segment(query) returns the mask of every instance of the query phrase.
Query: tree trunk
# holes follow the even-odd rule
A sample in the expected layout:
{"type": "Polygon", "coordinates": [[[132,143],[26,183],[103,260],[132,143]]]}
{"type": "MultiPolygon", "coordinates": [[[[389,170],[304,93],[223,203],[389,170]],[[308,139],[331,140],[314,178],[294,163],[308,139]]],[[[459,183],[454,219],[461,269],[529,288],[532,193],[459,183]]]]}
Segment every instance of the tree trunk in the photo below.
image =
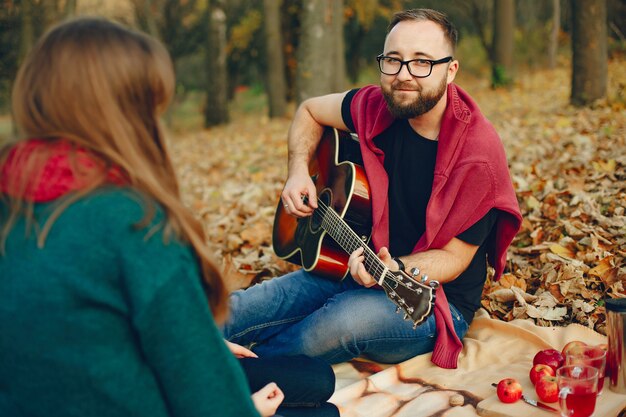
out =
{"type": "Polygon", "coordinates": [[[331,50],[333,54],[332,61],[334,63],[333,74],[333,83],[331,86],[333,92],[345,91],[346,81],[346,67],[345,54],[344,31],[344,0],[332,0],[333,8],[332,13],[333,21],[334,43],[335,47],[331,50]]]}
{"type": "Polygon", "coordinates": [[[515,12],[515,5],[514,0],[494,0],[494,24],[493,39],[492,86],[495,87],[509,85],[512,81],[514,38],[515,12]]]}
{"type": "Polygon", "coordinates": [[[584,106],[606,96],[608,71],[607,30],[607,13],[606,0],[572,0],[572,78],[571,103],[578,106],[584,106]]]}
{"type": "Polygon", "coordinates": [[[22,0],[22,7],[21,16],[20,39],[19,54],[18,59],[20,64],[21,64],[34,43],[35,37],[35,31],[33,17],[33,5],[32,0],[22,0]]]}
{"type": "Polygon", "coordinates": [[[207,73],[206,100],[204,116],[204,126],[208,127],[228,123],[230,119],[228,109],[228,84],[227,67],[226,44],[226,16],[224,10],[222,0],[213,0],[209,7],[209,32],[206,53],[207,73]]]}
{"type": "Polygon", "coordinates": [[[31,0],[33,7],[38,8],[39,19],[37,19],[36,38],[40,35],[45,32],[46,29],[53,25],[58,21],[61,16],[61,13],[58,0],[54,1],[50,0],[46,1],[41,1],[31,0]]]}
{"type": "Polygon", "coordinates": [[[153,4],[153,0],[143,0],[143,13],[145,17],[145,21],[148,33],[155,38],[160,39],[160,36],[155,14],[155,5],[153,4]]]}
{"type": "Polygon", "coordinates": [[[472,0],[468,3],[462,1],[458,3],[466,13],[470,15],[474,26],[477,32],[480,41],[485,51],[490,62],[493,63],[493,57],[494,53],[493,43],[489,41],[487,33],[488,19],[492,12],[492,10],[488,10],[489,6],[489,3],[485,4],[476,0],[472,0]]]}
{"type": "Polygon", "coordinates": [[[64,12],[63,12],[65,17],[72,17],[76,15],[77,5],[77,0],[67,0],[64,7],[64,12]]]}
{"type": "MultiPolygon", "coordinates": [[[[32,0],[22,0],[21,6],[22,4],[20,27],[19,49],[17,57],[17,63],[16,67],[19,68],[19,67],[34,44],[35,38],[35,28],[33,19],[34,11],[32,0]]],[[[18,137],[18,127],[12,110],[11,109],[12,133],[13,137],[18,137]]],[[[9,93],[12,89],[14,80],[10,80],[10,84],[9,93]]],[[[10,93],[9,94],[9,103],[11,102],[10,93]]]]}
{"type": "Polygon", "coordinates": [[[368,31],[359,23],[357,19],[353,19],[351,23],[351,36],[348,36],[347,40],[350,46],[346,64],[347,65],[346,72],[350,82],[355,83],[358,81],[363,59],[362,54],[363,39],[368,31]]]}
{"type": "Polygon", "coordinates": [[[343,33],[338,37],[336,19],[343,21],[343,14],[339,15],[331,0],[309,0],[303,5],[301,25],[301,34],[297,54],[297,63],[296,85],[297,94],[296,99],[299,103],[310,97],[336,92],[338,68],[345,68],[345,63],[339,64],[333,60],[344,60],[343,52],[341,58],[337,52],[339,37],[343,38],[343,33]]]}
{"type": "Polygon", "coordinates": [[[560,0],[552,0],[553,10],[552,20],[552,24],[549,43],[548,48],[548,67],[552,69],[556,68],[556,64],[558,48],[558,36],[560,28],[560,0]]]}
{"type": "Polygon", "coordinates": [[[286,88],[286,78],[283,51],[283,42],[281,33],[280,10],[282,0],[264,0],[265,27],[267,58],[267,93],[269,105],[269,118],[284,117],[287,111],[286,88]]]}

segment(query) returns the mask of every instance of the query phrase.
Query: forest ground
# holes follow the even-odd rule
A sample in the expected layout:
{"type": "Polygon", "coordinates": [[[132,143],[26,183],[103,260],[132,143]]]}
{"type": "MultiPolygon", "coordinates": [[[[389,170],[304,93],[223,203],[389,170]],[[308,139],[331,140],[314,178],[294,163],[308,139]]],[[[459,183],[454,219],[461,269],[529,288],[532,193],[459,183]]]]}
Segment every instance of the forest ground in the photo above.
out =
{"type": "MultiPolygon", "coordinates": [[[[492,316],[508,321],[517,318],[530,318],[540,325],[565,325],[575,321],[605,334],[605,317],[603,302],[604,297],[626,297],[626,114],[626,75],[623,58],[610,62],[608,98],[589,108],[576,108],[569,105],[570,75],[567,67],[518,74],[515,84],[511,89],[491,90],[486,81],[465,77],[458,83],[472,95],[501,136],[507,153],[512,177],[524,219],[523,224],[509,251],[508,271],[500,281],[486,283],[482,304],[492,316]]],[[[217,258],[222,262],[232,288],[238,288],[290,271],[293,267],[275,256],[271,248],[271,234],[275,208],[286,177],[288,119],[269,119],[256,111],[236,111],[231,124],[214,129],[172,132],[171,145],[182,183],[183,197],[205,224],[217,258]]]]}

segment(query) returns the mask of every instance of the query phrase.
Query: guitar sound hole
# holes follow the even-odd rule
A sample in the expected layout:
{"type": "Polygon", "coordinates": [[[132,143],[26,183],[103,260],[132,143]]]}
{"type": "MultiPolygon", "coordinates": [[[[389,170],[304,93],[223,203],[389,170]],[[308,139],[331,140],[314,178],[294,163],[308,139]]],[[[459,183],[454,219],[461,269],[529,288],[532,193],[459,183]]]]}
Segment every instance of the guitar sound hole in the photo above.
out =
{"type": "Polygon", "coordinates": [[[318,197],[318,208],[311,217],[310,226],[313,233],[317,233],[322,226],[323,217],[324,209],[331,210],[333,209],[330,207],[331,197],[331,190],[324,190],[318,197]],[[319,203],[320,202],[325,206],[323,209],[319,203]]]}

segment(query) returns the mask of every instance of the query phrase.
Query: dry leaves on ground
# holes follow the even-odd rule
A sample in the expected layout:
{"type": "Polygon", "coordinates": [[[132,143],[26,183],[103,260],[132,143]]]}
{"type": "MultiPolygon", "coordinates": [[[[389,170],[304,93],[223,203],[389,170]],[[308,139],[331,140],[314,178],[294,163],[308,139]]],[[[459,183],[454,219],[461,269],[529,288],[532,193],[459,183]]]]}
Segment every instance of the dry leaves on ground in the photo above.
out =
{"type": "MultiPolygon", "coordinates": [[[[569,77],[565,69],[521,75],[515,87],[510,90],[491,91],[484,83],[469,81],[462,86],[471,93],[500,134],[505,145],[524,222],[509,251],[508,273],[498,282],[486,284],[482,304],[492,316],[507,320],[527,317],[542,325],[561,325],[577,322],[604,333],[605,314],[602,300],[606,297],[625,297],[626,265],[626,75],[621,71],[623,60],[610,63],[609,100],[590,108],[579,109],[568,105],[569,77]]],[[[262,279],[278,275],[295,268],[274,256],[271,246],[273,216],[286,175],[287,150],[286,137],[289,120],[269,120],[265,116],[238,116],[230,125],[196,133],[174,135],[171,146],[180,177],[185,201],[204,222],[217,259],[222,261],[232,288],[239,288],[262,279]]]]}
{"type": "Polygon", "coordinates": [[[566,71],[555,71],[533,74],[522,80],[516,88],[506,92],[489,92],[475,96],[503,139],[511,167],[511,172],[524,220],[522,227],[509,252],[510,273],[497,283],[485,289],[483,305],[494,316],[507,320],[515,318],[531,318],[541,325],[564,325],[574,321],[604,333],[605,319],[603,299],[607,297],[625,297],[626,209],[626,76],[619,70],[620,62],[613,62],[611,66],[610,100],[592,108],[578,109],[567,105],[570,81],[566,71]]]}

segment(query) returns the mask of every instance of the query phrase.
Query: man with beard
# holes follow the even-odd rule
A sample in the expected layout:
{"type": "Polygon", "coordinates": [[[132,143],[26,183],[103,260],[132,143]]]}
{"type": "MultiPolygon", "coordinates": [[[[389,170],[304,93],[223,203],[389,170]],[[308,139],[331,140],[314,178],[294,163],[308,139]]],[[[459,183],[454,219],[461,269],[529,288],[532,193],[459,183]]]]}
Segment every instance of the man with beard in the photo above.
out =
{"type": "Polygon", "coordinates": [[[453,83],[460,64],[453,58],[457,40],[457,31],[444,14],[430,9],[415,9],[397,13],[390,23],[382,54],[377,57],[381,74],[380,85],[310,99],[302,103],[296,113],[288,134],[289,146],[288,178],[281,196],[286,212],[297,218],[310,216],[318,206],[315,186],[309,175],[308,166],[326,126],[358,133],[364,166],[372,195],[373,230],[371,243],[383,263],[391,270],[402,269],[424,284],[433,279],[442,284],[437,290],[434,313],[415,328],[399,314],[364,266],[364,248],[359,248],[351,254],[348,263],[350,275],[340,282],[321,279],[301,270],[234,293],[231,299],[232,315],[224,329],[226,338],[236,343],[253,345],[253,350],[261,356],[306,354],[337,363],[362,355],[379,362],[396,363],[432,350],[432,361],[442,367],[455,368],[462,345],[461,341],[480,303],[482,290],[487,276],[487,255],[498,279],[503,271],[508,247],[520,226],[521,216],[509,174],[503,147],[497,134],[467,93],[453,83]]]}

